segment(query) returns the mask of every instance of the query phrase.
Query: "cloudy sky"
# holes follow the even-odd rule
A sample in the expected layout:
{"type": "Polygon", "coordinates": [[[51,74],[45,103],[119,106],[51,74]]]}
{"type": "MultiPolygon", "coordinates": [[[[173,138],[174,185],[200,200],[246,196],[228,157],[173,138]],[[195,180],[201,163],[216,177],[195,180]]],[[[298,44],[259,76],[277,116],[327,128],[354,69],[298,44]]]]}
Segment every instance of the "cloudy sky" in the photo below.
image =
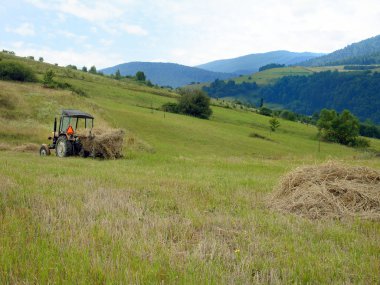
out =
{"type": "Polygon", "coordinates": [[[44,0],[1,0],[0,11],[0,49],[11,50],[22,56],[44,57],[45,61],[62,65],[74,64],[78,67],[96,65],[97,69],[131,61],[152,61],[173,62],[189,65],[195,65],[218,59],[230,58],[252,53],[257,53],[278,50],[324,52],[328,53],[352,43],[380,34],[380,0],[374,0],[192,0],[44,0]]]}

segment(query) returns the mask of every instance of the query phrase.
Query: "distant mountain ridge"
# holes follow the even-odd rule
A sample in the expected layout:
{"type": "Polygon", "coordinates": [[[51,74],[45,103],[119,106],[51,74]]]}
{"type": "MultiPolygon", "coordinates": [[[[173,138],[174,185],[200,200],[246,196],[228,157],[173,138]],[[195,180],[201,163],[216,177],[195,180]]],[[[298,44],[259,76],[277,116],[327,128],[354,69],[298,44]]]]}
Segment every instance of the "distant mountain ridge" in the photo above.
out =
{"type": "Polygon", "coordinates": [[[246,75],[251,74],[258,71],[260,67],[272,63],[289,65],[293,65],[322,55],[324,55],[320,53],[302,52],[303,53],[285,51],[284,49],[279,51],[275,51],[264,53],[251,54],[235,58],[230,59],[218,60],[196,66],[196,67],[216,72],[222,72],[240,74],[246,75]]]}
{"type": "Polygon", "coordinates": [[[144,62],[129,62],[100,70],[105,74],[114,74],[118,69],[123,76],[129,75],[134,76],[139,71],[143,71],[146,76],[153,84],[157,84],[161,86],[170,86],[175,88],[189,84],[193,82],[209,82],[218,79],[224,80],[236,76],[236,74],[223,73],[219,72],[214,72],[198,68],[172,63],[144,62]]]}
{"type": "Polygon", "coordinates": [[[344,48],[323,56],[311,59],[299,64],[305,66],[321,66],[340,65],[344,65],[355,64],[359,65],[380,64],[380,35],[355,43],[351,44],[344,48]]]}

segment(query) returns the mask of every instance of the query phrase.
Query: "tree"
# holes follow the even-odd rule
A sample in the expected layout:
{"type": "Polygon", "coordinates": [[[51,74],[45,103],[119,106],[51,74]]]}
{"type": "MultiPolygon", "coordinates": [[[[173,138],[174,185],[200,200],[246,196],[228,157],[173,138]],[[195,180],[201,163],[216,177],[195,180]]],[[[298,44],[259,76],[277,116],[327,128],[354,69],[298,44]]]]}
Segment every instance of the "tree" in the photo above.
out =
{"type": "Polygon", "coordinates": [[[262,108],[264,104],[264,100],[265,99],[261,98],[260,97],[259,108],[262,108]]]}
{"type": "Polygon", "coordinates": [[[120,80],[121,78],[120,70],[118,69],[115,74],[115,78],[116,80],[120,80]]]}
{"type": "Polygon", "coordinates": [[[276,117],[274,117],[269,120],[270,128],[271,131],[275,132],[276,130],[280,125],[280,123],[276,117]]]}
{"type": "Polygon", "coordinates": [[[272,110],[266,107],[261,107],[259,110],[259,114],[267,116],[271,116],[272,114],[272,110]]]}
{"type": "Polygon", "coordinates": [[[39,57],[39,62],[43,62],[44,61],[43,57],[39,57]]]}
{"type": "Polygon", "coordinates": [[[77,70],[77,66],[69,64],[70,65],[65,66],[70,69],[77,70]]]}
{"type": "Polygon", "coordinates": [[[272,64],[268,64],[263,66],[259,68],[259,72],[263,71],[268,69],[277,68],[285,67],[285,64],[281,64],[271,63],[272,64]]]}
{"type": "Polygon", "coordinates": [[[359,135],[359,120],[347,110],[344,110],[340,115],[334,110],[323,109],[320,113],[319,119],[317,123],[317,126],[321,135],[321,137],[327,141],[335,142],[346,145],[355,145],[357,139],[359,135]]]}
{"type": "Polygon", "coordinates": [[[93,74],[97,74],[97,71],[95,66],[91,66],[90,71],[89,69],[89,73],[93,74]]]}
{"type": "Polygon", "coordinates": [[[53,79],[55,74],[53,70],[50,69],[46,71],[43,78],[43,86],[49,88],[54,88],[55,84],[53,79]]]}
{"type": "Polygon", "coordinates": [[[22,63],[5,60],[1,60],[3,61],[0,61],[0,79],[3,80],[9,80],[34,82],[37,81],[36,75],[32,69],[22,63]]]}
{"type": "Polygon", "coordinates": [[[86,66],[83,66],[82,69],[83,72],[87,72],[88,71],[86,66]]]}
{"type": "Polygon", "coordinates": [[[282,110],[280,114],[280,117],[284,119],[292,121],[296,121],[297,117],[295,113],[287,110],[282,110]]]}
{"type": "Polygon", "coordinates": [[[184,114],[204,119],[208,119],[211,115],[212,111],[210,107],[210,99],[204,92],[200,90],[184,89],[180,89],[179,92],[181,96],[178,100],[178,104],[172,103],[163,104],[162,109],[165,111],[176,113],[184,114]]]}
{"type": "Polygon", "coordinates": [[[145,76],[144,72],[140,71],[138,71],[135,76],[137,77],[135,78],[139,81],[144,81],[146,80],[146,76],[145,76]]]}
{"type": "Polygon", "coordinates": [[[208,119],[211,115],[212,111],[210,107],[210,99],[203,91],[199,90],[188,90],[183,92],[183,93],[179,100],[178,107],[179,112],[185,114],[197,117],[204,119],[208,119]]]}

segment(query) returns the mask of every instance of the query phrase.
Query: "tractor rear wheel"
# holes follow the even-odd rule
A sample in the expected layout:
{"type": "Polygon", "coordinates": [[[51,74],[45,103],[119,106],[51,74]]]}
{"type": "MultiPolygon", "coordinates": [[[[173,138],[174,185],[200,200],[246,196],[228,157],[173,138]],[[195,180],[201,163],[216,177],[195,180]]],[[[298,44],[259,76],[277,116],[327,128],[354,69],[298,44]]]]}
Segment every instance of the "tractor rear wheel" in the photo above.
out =
{"type": "Polygon", "coordinates": [[[57,139],[56,146],[56,155],[59,157],[66,157],[71,155],[72,153],[72,144],[70,141],[69,142],[65,136],[61,136],[57,139]]]}

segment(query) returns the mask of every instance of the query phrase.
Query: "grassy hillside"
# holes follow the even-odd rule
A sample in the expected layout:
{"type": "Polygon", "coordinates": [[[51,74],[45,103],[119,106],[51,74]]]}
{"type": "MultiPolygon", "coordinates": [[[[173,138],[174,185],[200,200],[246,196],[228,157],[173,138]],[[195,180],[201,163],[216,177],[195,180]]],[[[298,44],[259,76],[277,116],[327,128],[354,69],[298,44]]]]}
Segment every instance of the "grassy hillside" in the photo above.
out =
{"type": "MultiPolygon", "coordinates": [[[[142,142],[139,148],[125,148],[125,159],[109,161],[75,158],[58,159],[54,156],[42,158],[36,153],[22,153],[10,150],[0,152],[0,284],[31,283],[58,283],[95,284],[134,283],[217,284],[352,283],[375,284],[380,282],[379,222],[370,221],[332,220],[314,221],[274,212],[267,207],[267,198],[284,173],[300,165],[318,163],[332,159],[355,165],[366,165],[380,170],[380,161],[373,154],[334,144],[321,143],[321,152],[315,139],[316,128],[280,119],[281,125],[276,133],[269,133],[269,119],[246,110],[236,110],[213,107],[214,113],[210,121],[152,110],[166,102],[175,100],[173,93],[138,85],[131,81],[118,81],[30,61],[22,60],[39,72],[39,77],[48,67],[56,69],[59,79],[85,91],[86,97],[64,90],[44,89],[37,83],[19,83],[0,81],[0,96],[7,99],[10,105],[0,107],[0,142],[12,146],[29,142],[42,143],[50,133],[54,115],[63,107],[78,108],[96,115],[95,124],[125,128],[129,136],[142,142]],[[251,137],[252,133],[259,134],[267,139],[251,137]]],[[[372,140],[373,151],[380,152],[380,141],[372,140]]]]}

